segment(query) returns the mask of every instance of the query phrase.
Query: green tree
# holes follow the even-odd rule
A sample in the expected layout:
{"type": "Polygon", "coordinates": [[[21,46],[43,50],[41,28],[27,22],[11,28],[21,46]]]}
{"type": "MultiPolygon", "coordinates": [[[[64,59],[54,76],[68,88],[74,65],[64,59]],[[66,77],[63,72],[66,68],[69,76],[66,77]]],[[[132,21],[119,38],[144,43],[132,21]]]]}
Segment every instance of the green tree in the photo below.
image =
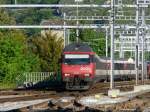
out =
{"type": "MultiPolygon", "coordinates": [[[[55,9],[45,8],[26,8],[28,9],[18,10],[10,10],[11,13],[9,14],[13,17],[14,17],[17,24],[28,25],[41,25],[39,24],[43,21],[41,20],[51,20],[56,18],[60,18],[56,16],[58,15],[54,15],[55,10],[56,11],[55,9]]],[[[30,36],[36,34],[36,35],[40,33],[39,32],[42,30],[40,29],[27,29],[25,30],[28,35],[30,36]]]]}
{"type": "Polygon", "coordinates": [[[5,9],[0,9],[0,25],[6,25],[7,24],[12,25],[10,24],[15,24],[15,19],[14,18],[9,16],[9,15],[5,9]]]}
{"type": "Polygon", "coordinates": [[[81,37],[80,37],[82,41],[82,42],[86,42],[92,47],[93,51],[95,51],[98,55],[103,56],[105,56],[105,36],[103,32],[98,30],[94,31],[96,30],[86,29],[88,30],[83,30],[81,33],[81,37]]]}
{"type": "Polygon", "coordinates": [[[16,31],[10,31],[9,33],[3,34],[4,35],[0,37],[0,71],[0,80],[6,83],[6,82],[11,83],[15,83],[15,81],[16,77],[24,72],[40,71],[40,66],[38,57],[28,50],[28,48],[26,38],[22,32],[16,31]]]}
{"type": "Polygon", "coordinates": [[[42,71],[46,71],[53,72],[51,71],[57,72],[59,67],[59,62],[58,62],[61,55],[61,54],[63,47],[63,40],[62,38],[58,38],[57,35],[58,34],[53,34],[50,32],[48,33],[46,33],[46,34],[32,39],[32,44],[33,42],[32,49],[33,51],[37,56],[38,54],[41,61],[41,67],[42,71]]]}
{"type": "MultiPolygon", "coordinates": [[[[100,30],[85,29],[84,30],[80,30],[80,34],[79,39],[80,42],[84,42],[89,44],[93,50],[95,52],[99,55],[101,56],[105,56],[105,36],[104,32],[103,32],[100,30]]],[[[76,41],[76,35],[75,30],[71,30],[70,40],[72,41],[76,41]]]]}
{"type": "MultiPolygon", "coordinates": [[[[12,25],[16,24],[15,19],[14,18],[9,16],[8,12],[4,9],[0,9],[0,25],[12,25]]],[[[6,29],[0,29],[0,35],[1,37],[1,33],[6,33],[6,32],[11,30],[6,29]]]]}

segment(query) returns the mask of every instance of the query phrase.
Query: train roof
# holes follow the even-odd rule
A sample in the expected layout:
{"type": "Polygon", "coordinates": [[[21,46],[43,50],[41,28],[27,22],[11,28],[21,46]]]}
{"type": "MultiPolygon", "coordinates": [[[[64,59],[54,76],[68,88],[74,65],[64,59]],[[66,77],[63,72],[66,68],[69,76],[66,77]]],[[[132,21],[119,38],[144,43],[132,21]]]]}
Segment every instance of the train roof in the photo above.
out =
{"type": "MultiPolygon", "coordinates": [[[[121,58],[117,59],[113,59],[116,61],[127,61],[129,60],[124,58],[121,58]]],[[[110,60],[110,57],[99,57],[103,60],[110,60]]]]}
{"type": "Polygon", "coordinates": [[[88,44],[84,43],[74,43],[70,44],[66,46],[65,47],[63,50],[63,52],[93,52],[91,48],[88,44]]]}
{"type": "MultiPolygon", "coordinates": [[[[97,55],[95,55],[96,61],[97,62],[110,63],[111,62],[110,58],[104,57],[100,57],[97,55]]],[[[127,59],[118,59],[113,61],[115,62],[113,63],[131,63],[127,61],[129,60],[127,59]]],[[[133,62],[132,62],[133,64],[135,63],[133,62]]],[[[139,61],[139,63],[140,63],[140,62],[139,61]]]]}

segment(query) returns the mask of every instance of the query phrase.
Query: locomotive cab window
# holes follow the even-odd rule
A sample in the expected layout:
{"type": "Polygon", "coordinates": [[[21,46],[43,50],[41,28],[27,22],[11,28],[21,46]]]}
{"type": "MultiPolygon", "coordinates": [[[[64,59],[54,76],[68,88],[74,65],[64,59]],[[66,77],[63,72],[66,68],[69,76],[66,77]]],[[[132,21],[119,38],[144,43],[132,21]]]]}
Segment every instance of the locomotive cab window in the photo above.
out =
{"type": "Polygon", "coordinates": [[[91,58],[90,60],[90,55],[86,54],[67,54],[64,56],[63,63],[65,64],[72,65],[76,65],[81,64],[79,65],[84,64],[82,65],[86,64],[90,64],[91,58]]]}

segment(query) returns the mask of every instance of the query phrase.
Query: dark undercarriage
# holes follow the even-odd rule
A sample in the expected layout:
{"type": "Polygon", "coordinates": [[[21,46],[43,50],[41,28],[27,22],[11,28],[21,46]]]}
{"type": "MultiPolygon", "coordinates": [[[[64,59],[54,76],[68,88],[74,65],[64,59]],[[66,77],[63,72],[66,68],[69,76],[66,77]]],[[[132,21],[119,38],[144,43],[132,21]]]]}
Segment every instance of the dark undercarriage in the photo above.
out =
{"type": "Polygon", "coordinates": [[[92,83],[92,79],[88,77],[83,79],[79,77],[69,78],[71,77],[66,77],[66,79],[65,77],[63,81],[65,84],[65,89],[68,90],[87,90],[91,87],[92,83]]]}

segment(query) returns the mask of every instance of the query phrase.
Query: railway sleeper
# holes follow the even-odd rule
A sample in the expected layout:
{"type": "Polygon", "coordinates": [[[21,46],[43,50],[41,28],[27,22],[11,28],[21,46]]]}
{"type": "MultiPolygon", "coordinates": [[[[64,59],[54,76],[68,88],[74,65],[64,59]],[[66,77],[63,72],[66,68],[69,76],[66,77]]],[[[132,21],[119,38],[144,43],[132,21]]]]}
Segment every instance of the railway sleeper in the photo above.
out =
{"type": "Polygon", "coordinates": [[[70,103],[69,101],[66,105],[65,103],[60,101],[52,100],[48,102],[49,109],[62,110],[70,110],[71,112],[74,111],[80,111],[85,110],[85,106],[83,106],[83,105],[79,103],[74,99],[74,101],[73,99],[70,103]]]}

